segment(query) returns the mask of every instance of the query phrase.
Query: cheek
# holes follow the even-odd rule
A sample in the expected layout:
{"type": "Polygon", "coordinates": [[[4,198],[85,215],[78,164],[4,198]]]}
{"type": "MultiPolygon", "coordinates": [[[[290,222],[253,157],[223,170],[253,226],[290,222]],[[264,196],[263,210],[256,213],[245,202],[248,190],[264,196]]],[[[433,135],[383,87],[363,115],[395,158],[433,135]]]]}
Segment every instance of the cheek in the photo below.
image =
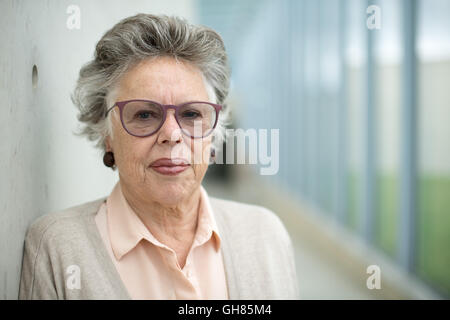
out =
{"type": "Polygon", "coordinates": [[[137,174],[142,171],[142,169],[146,167],[150,152],[151,152],[153,143],[151,137],[143,138],[139,138],[128,135],[129,136],[120,136],[116,144],[117,149],[115,153],[119,154],[118,155],[118,165],[120,171],[120,166],[124,171],[128,171],[129,174],[137,174]],[[135,171],[133,173],[129,171],[135,171]]]}
{"type": "Polygon", "coordinates": [[[203,178],[206,173],[208,166],[208,165],[200,164],[193,165],[194,178],[192,179],[197,182],[201,182],[203,178]]]}
{"type": "Polygon", "coordinates": [[[191,160],[194,173],[197,178],[202,178],[208,169],[210,158],[211,142],[211,138],[207,139],[191,139],[190,142],[191,160]]]}
{"type": "Polygon", "coordinates": [[[207,138],[209,139],[191,139],[190,144],[190,149],[191,153],[192,161],[194,164],[208,167],[210,159],[211,147],[211,138],[207,138]]]}

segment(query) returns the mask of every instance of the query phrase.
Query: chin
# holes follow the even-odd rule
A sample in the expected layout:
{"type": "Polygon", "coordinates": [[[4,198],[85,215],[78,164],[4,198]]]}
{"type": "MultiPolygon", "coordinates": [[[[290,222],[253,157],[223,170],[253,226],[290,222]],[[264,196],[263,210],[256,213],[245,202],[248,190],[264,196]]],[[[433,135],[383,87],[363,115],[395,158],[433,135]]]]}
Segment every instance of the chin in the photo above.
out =
{"type": "Polygon", "coordinates": [[[159,181],[152,186],[151,190],[154,190],[152,198],[163,204],[168,205],[175,205],[184,200],[187,195],[191,192],[183,182],[178,180],[179,179],[175,179],[170,181],[166,180],[167,181],[159,181]]]}

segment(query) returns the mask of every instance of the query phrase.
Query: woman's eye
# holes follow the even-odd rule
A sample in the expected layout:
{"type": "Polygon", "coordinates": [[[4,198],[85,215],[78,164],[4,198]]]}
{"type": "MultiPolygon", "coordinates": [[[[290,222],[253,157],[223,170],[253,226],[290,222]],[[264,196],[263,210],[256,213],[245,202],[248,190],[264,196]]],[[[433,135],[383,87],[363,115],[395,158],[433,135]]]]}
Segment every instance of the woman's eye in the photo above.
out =
{"type": "Polygon", "coordinates": [[[183,112],[182,116],[185,118],[194,118],[201,117],[201,114],[199,112],[193,111],[186,111],[184,112],[183,112]]]}
{"type": "Polygon", "coordinates": [[[141,119],[150,119],[148,118],[153,117],[153,114],[152,113],[147,111],[142,111],[144,112],[139,112],[136,114],[136,118],[141,119]]]}

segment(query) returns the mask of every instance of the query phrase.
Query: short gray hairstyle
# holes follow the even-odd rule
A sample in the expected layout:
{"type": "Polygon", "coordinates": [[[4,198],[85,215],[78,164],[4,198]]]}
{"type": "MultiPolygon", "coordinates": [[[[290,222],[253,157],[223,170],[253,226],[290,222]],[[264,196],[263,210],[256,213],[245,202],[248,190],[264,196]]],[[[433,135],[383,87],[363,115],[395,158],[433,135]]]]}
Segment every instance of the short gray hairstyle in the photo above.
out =
{"type": "Polygon", "coordinates": [[[213,135],[213,144],[215,148],[220,148],[225,136],[225,128],[229,121],[229,110],[225,104],[229,89],[230,68],[223,40],[218,33],[208,27],[189,24],[185,19],[173,16],[144,14],[138,14],[131,17],[125,18],[104,34],[96,46],[94,58],[81,68],[75,89],[71,96],[72,101],[79,110],[78,119],[83,124],[75,134],[85,136],[91,141],[96,141],[96,147],[106,152],[105,140],[107,136],[112,136],[111,121],[109,115],[105,118],[106,109],[111,107],[115,101],[114,92],[121,76],[141,61],[146,59],[167,56],[190,63],[199,69],[202,73],[211,102],[220,104],[224,107],[213,135]]]}

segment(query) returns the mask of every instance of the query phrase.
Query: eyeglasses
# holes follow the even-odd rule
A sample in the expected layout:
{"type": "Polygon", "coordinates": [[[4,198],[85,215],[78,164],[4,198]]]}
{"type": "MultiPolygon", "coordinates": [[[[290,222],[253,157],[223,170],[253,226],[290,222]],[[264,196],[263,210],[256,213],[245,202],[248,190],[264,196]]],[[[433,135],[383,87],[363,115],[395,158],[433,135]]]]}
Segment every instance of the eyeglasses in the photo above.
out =
{"type": "Polygon", "coordinates": [[[217,124],[219,113],[223,106],[207,102],[195,101],[184,103],[180,105],[163,105],[154,101],[137,99],[139,100],[131,100],[116,102],[105,114],[105,119],[110,110],[117,106],[119,108],[121,121],[123,128],[131,135],[138,137],[146,137],[155,134],[162,126],[167,116],[167,109],[174,109],[175,113],[175,118],[183,133],[193,138],[203,138],[211,134],[217,124]]]}

